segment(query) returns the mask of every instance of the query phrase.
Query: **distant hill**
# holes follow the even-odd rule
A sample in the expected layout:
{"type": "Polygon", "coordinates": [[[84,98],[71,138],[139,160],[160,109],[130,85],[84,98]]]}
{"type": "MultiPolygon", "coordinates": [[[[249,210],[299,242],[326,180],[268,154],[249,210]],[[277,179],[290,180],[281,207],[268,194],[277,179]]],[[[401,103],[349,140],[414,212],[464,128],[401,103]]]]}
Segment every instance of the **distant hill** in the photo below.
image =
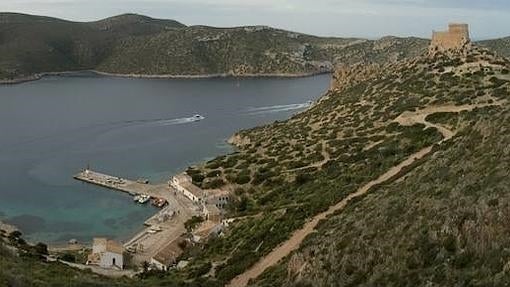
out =
{"type": "Polygon", "coordinates": [[[287,75],[330,72],[336,64],[349,64],[362,61],[384,62],[417,55],[427,45],[425,40],[411,38],[401,39],[395,38],[372,41],[360,39],[322,38],[265,27],[218,28],[198,26],[178,29],[144,37],[132,37],[121,41],[110,56],[98,66],[99,70],[114,73],[189,75],[210,74],[229,74],[234,75],[269,74],[287,75]]]}
{"type": "Polygon", "coordinates": [[[155,19],[145,16],[133,14],[125,14],[93,22],[73,22],[54,18],[11,13],[0,13],[0,79],[14,79],[33,76],[38,73],[91,69],[115,74],[168,75],[198,75],[215,74],[246,75],[256,74],[291,75],[309,74],[332,71],[334,65],[361,62],[385,62],[414,56],[422,52],[429,42],[423,39],[387,37],[376,41],[347,38],[323,38],[261,26],[222,28],[199,26],[188,27],[174,20],[155,19]]]}
{"type": "Polygon", "coordinates": [[[148,35],[158,33],[167,30],[186,27],[185,25],[174,20],[156,19],[141,15],[135,14],[125,14],[117,16],[111,17],[101,20],[95,22],[87,23],[91,26],[95,27],[102,31],[107,31],[111,33],[119,33],[123,36],[129,36],[148,35]]]}
{"type": "Polygon", "coordinates": [[[487,40],[479,42],[479,44],[488,48],[502,56],[506,57],[510,57],[510,37],[506,37],[504,38],[489,40],[487,40]]]}
{"type": "Polygon", "coordinates": [[[119,39],[141,34],[146,35],[158,33],[168,29],[185,26],[175,21],[160,20],[138,15],[123,15],[95,22],[86,23],[72,22],[53,18],[10,13],[1,13],[0,18],[0,52],[2,56],[0,60],[0,79],[25,77],[42,72],[55,72],[71,70],[93,69],[111,54],[119,39]]]}

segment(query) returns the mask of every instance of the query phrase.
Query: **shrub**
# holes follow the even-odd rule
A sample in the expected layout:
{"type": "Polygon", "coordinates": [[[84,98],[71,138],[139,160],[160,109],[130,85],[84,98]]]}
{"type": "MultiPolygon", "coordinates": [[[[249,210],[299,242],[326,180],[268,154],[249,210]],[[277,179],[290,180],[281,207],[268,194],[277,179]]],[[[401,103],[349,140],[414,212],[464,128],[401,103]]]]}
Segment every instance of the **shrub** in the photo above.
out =
{"type": "Polygon", "coordinates": [[[210,178],[215,177],[217,177],[221,176],[222,172],[221,170],[215,170],[208,172],[206,175],[206,177],[210,178]]]}
{"type": "Polygon", "coordinates": [[[205,178],[205,176],[204,175],[200,173],[196,173],[191,176],[192,177],[192,181],[194,184],[199,186],[203,181],[205,178]]]}
{"type": "Polygon", "coordinates": [[[205,220],[202,217],[198,216],[193,216],[192,218],[185,222],[185,224],[184,224],[187,231],[190,232],[194,229],[201,223],[205,220]]]}
{"type": "Polygon", "coordinates": [[[217,178],[209,182],[204,184],[204,188],[207,189],[214,189],[219,188],[225,185],[225,184],[224,180],[220,178],[217,178]]]}
{"type": "Polygon", "coordinates": [[[76,262],[76,258],[75,255],[68,253],[64,253],[60,258],[61,260],[73,263],[76,262]]]}
{"type": "Polygon", "coordinates": [[[242,184],[246,184],[250,182],[251,178],[250,175],[244,174],[240,174],[234,178],[234,183],[242,185],[242,184]]]}

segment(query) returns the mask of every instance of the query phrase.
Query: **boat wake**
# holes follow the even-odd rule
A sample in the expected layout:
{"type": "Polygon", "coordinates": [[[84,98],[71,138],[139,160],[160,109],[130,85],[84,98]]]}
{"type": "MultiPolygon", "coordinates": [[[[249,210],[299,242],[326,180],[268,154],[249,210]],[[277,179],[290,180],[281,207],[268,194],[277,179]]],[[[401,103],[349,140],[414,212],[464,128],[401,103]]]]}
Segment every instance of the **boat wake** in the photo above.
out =
{"type": "Polygon", "coordinates": [[[305,109],[311,106],[312,102],[310,100],[309,102],[297,104],[279,105],[269,106],[265,107],[261,107],[251,108],[247,110],[247,114],[252,115],[270,114],[275,113],[290,111],[296,110],[305,109]]]}
{"type": "Polygon", "coordinates": [[[10,145],[0,149],[0,152],[19,148],[25,145],[39,143],[43,141],[52,140],[55,138],[64,138],[71,139],[73,134],[77,134],[80,136],[84,133],[84,129],[88,131],[89,136],[91,131],[97,136],[111,131],[135,128],[146,128],[170,126],[197,122],[205,119],[206,118],[198,114],[190,117],[176,118],[165,118],[153,119],[133,120],[121,121],[101,123],[73,128],[60,131],[55,133],[37,137],[29,138],[10,145]]]}
{"type": "Polygon", "coordinates": [[[172,119],[166,118],[155,119],[141,120],[133,120],[121,122],[115,124],[125,124],[128,126],[169,126],[190,123],[200,121],[206,118],[200,115],[196,115],[191,117],[177,118],[170,118],[172,119]]]}

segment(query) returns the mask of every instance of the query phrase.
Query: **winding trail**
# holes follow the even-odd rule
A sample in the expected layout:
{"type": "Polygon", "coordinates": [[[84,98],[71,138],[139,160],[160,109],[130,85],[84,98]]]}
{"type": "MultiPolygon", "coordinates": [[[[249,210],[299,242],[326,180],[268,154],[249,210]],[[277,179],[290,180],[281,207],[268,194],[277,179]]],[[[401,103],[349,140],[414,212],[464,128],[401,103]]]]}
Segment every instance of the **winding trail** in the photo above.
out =
{"type": "MultiPolygon", "coordinates": [[[[281,244],[243,273],[234,278],[227,286],[235,287],[246,286],[250,280],[258,277],[268,268],[276,264],[282,259],[289,255],[293,251],[298,249],[300,245],[307,236],[314,232],[319,222],[336,212],[344,209],[350,200],[361,196],[367,193],[370,189],[391,179],[398,175],[407,167],[431,153],[433,146],[429,146],[411,155],[405,160],[399,164],[391,168],[376,179],[369,182],[336,204],[332,206],[326,211],[315,216],[300,229],[294,232],[290,238],[281,244]]],[[[408,111],[404,112],[393,121],[405,126],[410,126],[421,123],[428,127],[436,128],[444,137],[440,144],[452,138],[456,132],[439,125],[428,122],[425,120],[428,115],[440,112],[453,112],[470,111],[476,108],[490,106],[499,106],[503,102],[498,102],[491,104],[480,104],[456,106],[455,105],[435,106],[412,112],[408,111]]]]}

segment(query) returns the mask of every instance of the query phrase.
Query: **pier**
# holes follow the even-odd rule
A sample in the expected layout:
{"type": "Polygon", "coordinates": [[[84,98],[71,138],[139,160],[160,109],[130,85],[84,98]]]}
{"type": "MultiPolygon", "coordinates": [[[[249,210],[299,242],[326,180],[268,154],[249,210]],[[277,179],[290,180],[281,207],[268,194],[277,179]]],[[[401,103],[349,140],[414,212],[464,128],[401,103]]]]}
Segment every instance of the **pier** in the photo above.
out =
{"type": "MultiPolygon", "coordinates": [[[[128,193],[131,195],[143,194],[152,195],[149,193],[154,193],[154,188],[158,186],[156,186],[143,183],[139,183],[139,182],[108,175],[97,172],[87,169],[75,175],[74,178],[81,181],[93,184],[115,190],[128,193]]],[[[169,192],[168,187],[166,192],[169,192]]]]}
{"type": "Polygon", "coordinates": [[[185,222],[194,216],[201,214],[201,209],[195,203],[166,183],[154,185],[135,181],[119,177],[108,175],[88,169],[86,169],[74,176],[75,179],[88,183],[104,187],[113,190],[127,193],[133,196],[138,195],[147,195],[153,198],[161,198],[166,200],[168,205],[153,216],[145,221],[146,228],[124,243],[124,247],[132,253],[134,263],[141,264],[145,261],[150,262],[150,259],[156,255],[158,251],[165,247],[168,243],[174,240],[186,232],[184,225],[185,222]]]}

